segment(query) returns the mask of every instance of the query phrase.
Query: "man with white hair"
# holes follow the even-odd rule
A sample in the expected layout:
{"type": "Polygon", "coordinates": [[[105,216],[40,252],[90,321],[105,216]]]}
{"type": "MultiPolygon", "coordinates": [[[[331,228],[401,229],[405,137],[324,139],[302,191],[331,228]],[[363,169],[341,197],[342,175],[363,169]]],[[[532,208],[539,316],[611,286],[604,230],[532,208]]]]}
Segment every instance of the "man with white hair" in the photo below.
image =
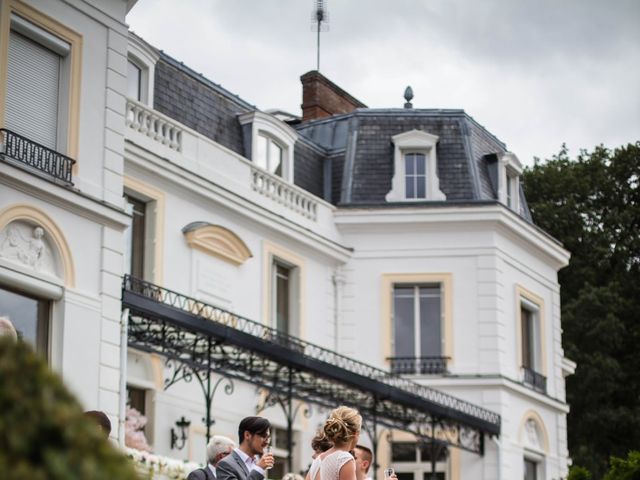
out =
{"type": "Polygon", "coordinates": [[[16,330],[14,326],[8,317],[0,316],[0,336],[8,336],[12,338],[17,341],[18,336],[16,330]]]}
{"type": "Polygon", "coordinates": [[[235,447],[233,440],[224,436],[217,435],[212,437],[207,446],[207,466],[193,471],[188,475],[187,480],[216,480],[216,468],[218,463],[224,458],[232,452],[235,447]]]}

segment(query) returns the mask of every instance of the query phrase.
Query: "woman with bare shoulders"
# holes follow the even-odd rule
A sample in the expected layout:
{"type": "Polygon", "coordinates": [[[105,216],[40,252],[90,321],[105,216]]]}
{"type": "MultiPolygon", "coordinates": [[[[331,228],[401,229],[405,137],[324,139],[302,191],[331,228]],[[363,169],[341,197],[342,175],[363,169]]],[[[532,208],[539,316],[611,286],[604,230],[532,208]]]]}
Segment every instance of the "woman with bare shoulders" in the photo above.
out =
{"type": "Polygon", "coordinates": [[[305,478],[305,480],[319,480],[319,475],[318,475],[321,462],[320,455],[328,450],[334,445],[325,437],[324,433],[321,428],[313,438],[311,444],[313,452],[314,452],[312,456],[313,461],[305,478]]]}
{"type": "Polygon", "coordinates": [[[350,452],[358,442],[362,423],[362,419],[357,410],[345,406],[341,406],[333,410],[323,426],[323,432],[325,436],[334,446],[319,456],[320,462],[319,474],[313,480],[357,480],[355,462],[354,458],[350,452]]]}

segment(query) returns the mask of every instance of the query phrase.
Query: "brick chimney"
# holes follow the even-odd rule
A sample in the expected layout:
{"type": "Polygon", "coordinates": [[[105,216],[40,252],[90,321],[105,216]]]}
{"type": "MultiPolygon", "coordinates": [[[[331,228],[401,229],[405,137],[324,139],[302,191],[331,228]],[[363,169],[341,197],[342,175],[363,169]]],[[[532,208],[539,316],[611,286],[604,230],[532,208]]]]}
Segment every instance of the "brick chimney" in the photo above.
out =
{"type": "Polygon", "coordinates": [[[301,81],[303,89],[303,100],[302,104],[303,122],[331,116],[331,115],[348,113],[358,108],[367,108],[367,106],[355,98],[325,77],[317,71],[310,71],[301,76],[301,81]]]}

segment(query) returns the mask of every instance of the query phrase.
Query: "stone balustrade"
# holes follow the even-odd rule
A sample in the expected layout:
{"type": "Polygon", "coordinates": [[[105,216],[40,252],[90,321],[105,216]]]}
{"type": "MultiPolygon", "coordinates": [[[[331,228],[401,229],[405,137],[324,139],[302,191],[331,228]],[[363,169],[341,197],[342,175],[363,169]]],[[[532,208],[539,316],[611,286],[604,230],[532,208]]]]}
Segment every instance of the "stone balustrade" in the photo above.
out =
{"type": "MultiPolygon", "coordinates": [[[[319,211],[322,202],[302,189],[257,167],[248,160],[162,114],[143,104],[132,99],[127,99],[126,108],[126,126],[132,131],[143,135],[169,149],[160,155],[171,162],[184,167],[206,178],[216,178],[216,182],[242,195],[242,188],[227,186],[227,179],[233,179],[233,184],[248,174],[247,193],[253,191],[290,210],[314,222],[318,222],[319,211]]],[[[150,144],[147,148],[153,148],[150,144]]]]}
{"type": "Polygon", "coordinates": [[[297,187],[286,182],[279,177],[275,176],[255,167],[252,167],[251,178],[252,176],[252,189],[269,198],[314,221],[317,219],[317,214],[318,202],[309,194],[297,187]]]}
{"type": "Polygon", "coordinates": [[[178,124],[172,121],[167,117],[142,104],[131,99],[127,99],[125,120],[126,126],[149,137],[158,142],[170,148],[179,152],[182,150],[182,136],[183,130],[178,124]]]}

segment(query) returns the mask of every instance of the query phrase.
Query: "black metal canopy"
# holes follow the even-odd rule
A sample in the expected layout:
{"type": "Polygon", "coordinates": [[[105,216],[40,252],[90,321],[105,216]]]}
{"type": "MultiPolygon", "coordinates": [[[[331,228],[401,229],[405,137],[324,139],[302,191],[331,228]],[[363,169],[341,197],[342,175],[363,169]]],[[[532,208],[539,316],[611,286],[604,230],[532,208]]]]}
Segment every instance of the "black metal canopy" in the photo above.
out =
{"type": "Polygon", "coordinates": [[[211,403],[216,386],[212,385],[211,372],[216,372],[226,377],[249,382],[265,389],[285,407],[280,398],[287,396],[290,415],[292,398],[329,408],[344,404],[356,407],[369,422],[380,425],[413,433],[416,437],[435,443],[454,446],[477,453],[483,454],[484,434],[499,435],[501,422],[498,414],[452,396],[350,358],[192,298],[126,275],[123,283],[122,300],[123,308],[129,309],[128,344],[133,348],[162,355],[176,364],[173,377],[165,382],[166,387],[181,379],[189,380],[195,376],[205,392],[207,407],[205,423],[211,424],[211,403]]]}

